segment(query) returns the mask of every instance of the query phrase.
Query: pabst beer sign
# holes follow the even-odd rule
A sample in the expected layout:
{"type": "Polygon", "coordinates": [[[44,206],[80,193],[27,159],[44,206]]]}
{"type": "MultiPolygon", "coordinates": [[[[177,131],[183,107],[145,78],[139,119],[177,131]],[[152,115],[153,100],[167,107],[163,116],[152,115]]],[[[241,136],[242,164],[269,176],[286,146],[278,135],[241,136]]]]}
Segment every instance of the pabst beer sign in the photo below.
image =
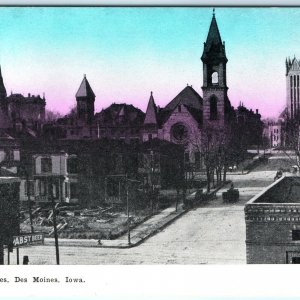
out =
{"type": "Polygon", "coordinates": [[[44,242],[44,235],[41,233],[37,234],[31,234],[16,236],[13,237],[13,246],[16,247],[29,246],[27,245],[43,244],[44,242]]]}

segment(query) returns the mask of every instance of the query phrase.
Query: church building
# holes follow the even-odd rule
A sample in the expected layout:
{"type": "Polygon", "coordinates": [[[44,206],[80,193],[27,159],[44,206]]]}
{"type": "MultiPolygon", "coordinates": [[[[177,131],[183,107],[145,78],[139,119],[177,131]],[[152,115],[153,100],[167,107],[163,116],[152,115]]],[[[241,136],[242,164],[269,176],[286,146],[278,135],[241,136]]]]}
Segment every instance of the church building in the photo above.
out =
{"type": "MultiPolygon", "coordinates": [[[[85,75],[76,94],[77,107],[70,114],[60,119],[54,124],[48,124],[43,128],[56,138],[65,139],[99,139],[103,138],[123,141],[127,143],[133,143],[146,142],[153,139],[157,139],[185,146],[185,161],[201,166],[201,157],[200,153],[201,139],[206,132],[213,131],[224,136],[223,132],[235,122],[242,120],[244,124],[260,123],[260,115],[244,108],[235,111],[228,98],[227,73],[227,58],[225,48],[225,42],[222,41],[214,12],[213,14],[208,33],[201,58],[203,75],[202,90],[202,96],[199,95],[192,85],[188,85],[163,108],[158,107],[155,102],[155,94],[151,92],[146,111],[145,113],[132,105],[124,103],[115,103],[95,114],[94,109],[95,95],[85,75]]],[[[253,130],[257,132],[257,126],[251,125],[253,130]]]]}
{"type": "Polygon", "coordinates": [[[186,159],[195,161],[196,158],[193,144],[200,139],[202,131],[209,127],[219,130],[225,127],[234,116],[234,110],[231,105],[227,95],[226,67],[227,59],[225,49],[225,44],[221,38],[216,19],[214,12],[201,58],[203,65],[203,83],[202,85],[203,97],[198,94],[192,86],[187,86],[169,103],[163,108],[158,108],[155,103],[154,97],[152,91],[151,93],[146,112],[142,137],[143,141],[155,138],[166,140],[178,144],[182,144],[186,146],[186,159]]]}

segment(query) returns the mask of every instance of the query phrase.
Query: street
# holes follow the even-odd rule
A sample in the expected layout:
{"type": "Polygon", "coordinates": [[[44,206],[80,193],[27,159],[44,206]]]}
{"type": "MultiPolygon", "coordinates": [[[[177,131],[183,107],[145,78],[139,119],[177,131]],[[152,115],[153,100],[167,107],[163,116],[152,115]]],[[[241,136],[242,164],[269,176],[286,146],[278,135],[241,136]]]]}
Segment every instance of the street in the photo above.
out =
{"type": "MultiPolygon", "coordinates": [[[[228,179],[232,180],[235,188],[240,190],[240,202],[233,204],[222,204],[222,194],[229,186],[220,190],[217,194],[217,198],[206,205],[192,210],[185,214],[163,230],[147,240],[139,246],[128,249],[94,248],[82,247],[60,247],[60,264],[157,264],[246,264],[244,209],[244,204],[252,197],[273,181],[275,171],[255,171],[245,175],[228,175],[228,179]]],[[[20,264],[24,255],[29,255],[29,264],[55,264],[55,246],[35,246],[20,249],[20,264]]],[[[11,264],[16,264],[16,250],[11,255],[10,260],[11,264]]],[[[7,256],[4,261],[7,263],[7,256]]]]}

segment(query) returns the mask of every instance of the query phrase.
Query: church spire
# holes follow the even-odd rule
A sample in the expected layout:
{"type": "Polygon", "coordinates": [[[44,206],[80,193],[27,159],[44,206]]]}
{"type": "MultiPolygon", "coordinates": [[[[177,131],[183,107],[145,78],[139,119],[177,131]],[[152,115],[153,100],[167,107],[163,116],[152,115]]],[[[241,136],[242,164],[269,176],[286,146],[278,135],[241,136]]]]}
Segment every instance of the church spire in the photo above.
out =
{"type": "Polygon", "coordinates": [[[7,95],[5,86],[4,85],[2,74],[1,69],[1,65],[0,67],[0,100],[1,100],[5,99],[7,95]]]}
{"type": "Polygon", "coordinates": [[[214,54],[217,52],[220,57],[224,57],[226,60],[225,47],[225,43],[223,43],[221,37],[217,23],[215,15],[215,11],[213,8],[213,13],[212,18],[207,37],[206,41],[204,45],[203,53],[201,58],[204,59],[211,53],[211,50],[213,50],[214,54]]]}
{"type": "Polygon", "coordinates": [[[151,93],[148,104],[146,112],[145,120],[144,121],[144,125],[147,124],[157,124],[157,117],[156,115],[157,111],[156,106],[154,100],[152,90],[151,93]]]}

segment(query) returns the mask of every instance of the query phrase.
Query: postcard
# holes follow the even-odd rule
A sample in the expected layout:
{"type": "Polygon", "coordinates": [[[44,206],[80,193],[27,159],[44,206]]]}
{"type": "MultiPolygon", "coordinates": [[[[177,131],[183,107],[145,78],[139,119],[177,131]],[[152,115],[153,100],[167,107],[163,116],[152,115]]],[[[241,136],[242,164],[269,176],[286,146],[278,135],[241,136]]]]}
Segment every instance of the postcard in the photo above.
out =
{"type": "MultiPolygon", "coordinates": [[[[212,295],[214,277],[218,284],[228,274],[242,277],[246,269],[248,278],[256,277],[257,289],[263,290],[262,280],[273,274],[275,265],[300,264],[300,139],[299,98],[300,54],[299,49],[300,7],[149,6],[1,6],[0,12],[0,263],[4,271],[0,276],[0,288],[4,297],[30,295],[35,287],[42,296],[115,297],[127,296],[138,297],[239,297],[246,294],[232,292],[226,279],[212,295]],[[188,288],[181,288],[182,273],[188,288]],[[151,281],[151,292],[143,294],[151,281]],[[200,292],[196,284],[203,282],[200,292]],[[245,266],[252,264],[265,266],[245,266]]],[[[239,283],[251,298],[259,296],[244,283],[239,283]]],[[[284,266],[276,266],[284,274],[291,274],[284,266]]],[[[280,295],[279,284],[270,295],[280,295]]]]}

